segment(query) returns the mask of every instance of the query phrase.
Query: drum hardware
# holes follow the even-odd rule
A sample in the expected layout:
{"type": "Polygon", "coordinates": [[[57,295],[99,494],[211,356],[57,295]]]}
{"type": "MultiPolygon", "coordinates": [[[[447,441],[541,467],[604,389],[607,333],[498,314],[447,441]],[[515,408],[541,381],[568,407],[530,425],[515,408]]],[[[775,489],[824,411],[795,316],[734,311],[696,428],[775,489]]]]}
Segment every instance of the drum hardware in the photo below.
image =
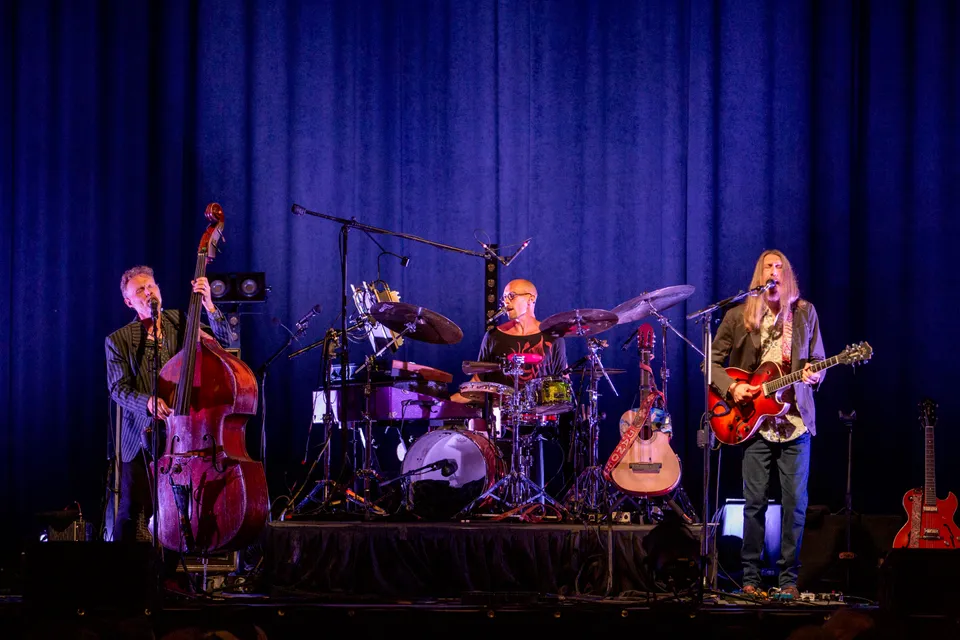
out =
{"type": "Polygon", "coordinates": [[[462,340],[462,332],[456,324],[444,317],[423,307],[399,302],[379,302],[372,306],[370,315],[379,322],[394,332],[394,338],[373,355],[367,355],[364,364],[357,369],[357,374],[365,368],[367,373],[364,389],[364,445],[363,468],[356,471],[356,477],[363,479],[363,504],[365,515],[369,516],[372,511],[371,490],[371,480],[378,478],[373,468],[372,435],[373,418],[370,412],[370,399],[372,384],[372,374],[376,360],[386,350],[406,336],[423,341],[444,344],[450,344],[462,340]]]}
{"type": "Polygon", "coordinates": [[[456,517],[468,517],[473,510],[491,498],[510,508],[512,512],[523,513],[523,508],[537,503],[544,505],[549,504],[562,514],[569,515],[566,509],[546,493],[545,489],[531,480],[521,469],[522,457],[519,421],[522,414],[530,409],[527,394],[520,393],[519,379],[523,372],[523,367],[527,360],[527,354],[509,354],[503,367],[503,374],[513,377],[513,392],[503,408],[512,416],[514,425],[511,436],[511,451],[510,470],[498,481],[459,512],[456,517]]]}
{"type": "MultiPolygon", "coordinates": [[[[291,207],[292,214],[299,217],[306,215],[334,222],[340,226],[339,239],[340,267],[340,327],[339,334],[341,338],[340,363],[342,372],[348,371],[349,356],[347,292],[349,253],[349,231],[353,229],[362,231],[372,238],[371,233],[397,237],[428,245],[438,249],[480,258],[485,261],[490,253],[485,246],[484,252],[472,251],[425,239],[415,235],[387,230],[362,223],[355,218],[347,219],[309,210],[295,202],[291,207]]],[[[417,322],[424,323],[409,337],[427,342],[436,341],[447,344],[458,342],[462,337],[462,332],[452,321],[417,307],[417,322]]],[[[371,311],[382,314],[376,320],[389,329],[396,330],[398,321],[403,326],[410,320],[402,319],[398,315],[409,315],[413,305],[390,301],[382,301],[372,307],[371,311]]],[[[347,413],[345,403],[346,393],[338,396],[339,412],[342,417],[347,413]]],[[[529,243],[528,238],[510,258],[502,263],[507,267],[529,243]]],[[[325,450],[329,445],[329,433],[325,450]]],[[[368,322],[366,316],[360,321],[368,322]]],[[[503,260],[494,254],[498,261],[503,260]]]]}
{"type": "MultiPolygon", "coordinates": [[[[589,371],[588,402],[585,411],[578,413],[577,423],[581,426],[586,422],[587,458],[586,463],[564,500],[571,512],[582,518],[589,514],[608,513],[612,511],[613,501],[619,493],[603,478],[603,469],[599,462],[598,448],[599,442],[598,382],[601,375],[606,379],[615,395],[619,395],[604,369],[599,353],[608,345],[606,341],[590,337],[587,341],[588,354],[582,359],[590,365],[583,365],[583,370],[589,371]]],[[[580,458],[580,447],[574,446],[575,457],[574,468],[580,468],[584,462],[580,458]]],[[[570,370],[579,365],[579,361],[570,370]]],[[[581,429],[575,431],[582,433],[581,429]]]]}

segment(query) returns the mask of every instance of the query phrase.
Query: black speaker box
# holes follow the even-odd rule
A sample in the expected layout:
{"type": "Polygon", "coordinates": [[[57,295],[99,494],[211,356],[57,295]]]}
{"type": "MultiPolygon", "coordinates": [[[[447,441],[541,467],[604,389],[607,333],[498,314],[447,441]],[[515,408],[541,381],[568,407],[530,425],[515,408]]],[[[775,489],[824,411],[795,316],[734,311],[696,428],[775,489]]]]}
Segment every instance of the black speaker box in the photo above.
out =
{"type": "Polygon", "coordinates": [[[880,568],[879,602],[882,609],[898,613],[933,615],[955,614],[960,598],[960,550],[934,549],[891,549],[880,568]]]}
{"type": "Polygon", "coordinates": [[[35,543],[23,552],[23,605],[34,613],[83,615],[100,612],[120,612],[130,615],[142,615],[159,609],[160,596],[157,555],[150,542],[120,543],[93,541],[89,542],[57,542],[35,543]]]}

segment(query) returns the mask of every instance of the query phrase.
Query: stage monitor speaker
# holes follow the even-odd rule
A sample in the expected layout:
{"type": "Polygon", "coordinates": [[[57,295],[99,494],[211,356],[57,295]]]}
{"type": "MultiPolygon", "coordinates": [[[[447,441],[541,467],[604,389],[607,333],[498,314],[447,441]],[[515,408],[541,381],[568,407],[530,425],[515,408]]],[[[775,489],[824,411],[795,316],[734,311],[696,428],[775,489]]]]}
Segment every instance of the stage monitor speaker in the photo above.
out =
{"type": "Polygon", "coordinates": [[[932,615],[943,614],[955,614],[957,605],[960,601],[960,585],[957,578],[960,574],[960,550],[949,549],[911,549],[900,548],[889,551],[880,568],[879,599],[881,608],[895,613],[932,615]]]}
{"type": "Polygon", "coordinates": [[[141,615],[159,610],[160,596],[155,551],[150,543],[120,543],[93,541],[80,544],[64,542],[34,543],[23,552],[23,606],[34,614],[84,615],[102,612],[121,612],[130,615],[141,615]]]}

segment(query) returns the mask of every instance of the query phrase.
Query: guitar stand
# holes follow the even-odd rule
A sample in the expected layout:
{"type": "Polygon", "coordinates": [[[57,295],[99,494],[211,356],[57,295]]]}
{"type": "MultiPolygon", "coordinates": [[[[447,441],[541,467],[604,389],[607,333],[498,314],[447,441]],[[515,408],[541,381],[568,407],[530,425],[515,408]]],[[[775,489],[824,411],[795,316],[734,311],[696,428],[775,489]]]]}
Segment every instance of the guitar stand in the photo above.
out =
{"type": "Polygon", "coordinates": [[[844,589],[849,592],[851,585],[851,561],[855,561],[857,554],[852,549],[852,539],[851,518],[856,514],[852,508],[852,445],[853,427],[857,418],[855,410],[846,415],[843,411],[838,411],[840,421],[847,427],[848,431],[847,473],[845,499],[845,506],[834,515],[845,514],[846,525],[845,523],[846,544],[845,551],[838,553],[838,558],[844,566],[844,589]]]}

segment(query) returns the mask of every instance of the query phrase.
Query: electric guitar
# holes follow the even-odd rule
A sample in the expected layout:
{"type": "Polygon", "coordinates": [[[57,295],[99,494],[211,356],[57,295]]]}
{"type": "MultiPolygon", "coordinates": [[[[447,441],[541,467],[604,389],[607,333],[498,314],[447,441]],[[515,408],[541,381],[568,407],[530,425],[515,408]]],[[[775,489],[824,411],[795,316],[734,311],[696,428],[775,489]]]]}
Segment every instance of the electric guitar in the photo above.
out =
{"type": "MultiPolygon", "coordinates": [[[[736,381],[761,386],[761,392],[757,397],[735,404],[728,403],[712,384],[708,392],[710,423],[712,431],[721,443],[733,445],[742,443],[754,435],[766,419],[785,415],[795,401],[793,385],[801,381],[802,369],[790,374],[781,363],[765,362],[752,373],[733,367],[725,368],[726,373],[736,381]]],[[[840,354],[810,365],[809,371],[818,372],[840,364],[854,365],[867,362],[872,356],[872,348],[866,341],[845,348],[840,354]]]]}
{"type": "Polygon", "coordinates": [[[925,480],[923,488],[917,488],[907,491],[903,499],[903,505],[907,515],[907,522],[896,535],[893,544],[893,548],[922,548],[955,549],[960,537],[960,531],[954,521],[954,517],[958,504],[957,498],[951,491],[944,500],[937,499],[935,481],[934,430],[936,420],[936,404],[928,399],[920,403],[920,419],[925,431],[925,480]]]}
{"type": "Polygon", "coordinates": [[[670,435],[659,428],[665,414],[661,409],[652,406],[664,396],[654,388],[650,363],[654,341],[654,331],[648,323],[638,329],[638,349],[641,357],[640,374],[640,408],[626,411],[620,419],[621,440],[605,466],[604,474],[621,492],[634,496],[660,496],[671,492],[679,485],[681,477],[681,466],[679,458],[670,445],[670,435]]]}

